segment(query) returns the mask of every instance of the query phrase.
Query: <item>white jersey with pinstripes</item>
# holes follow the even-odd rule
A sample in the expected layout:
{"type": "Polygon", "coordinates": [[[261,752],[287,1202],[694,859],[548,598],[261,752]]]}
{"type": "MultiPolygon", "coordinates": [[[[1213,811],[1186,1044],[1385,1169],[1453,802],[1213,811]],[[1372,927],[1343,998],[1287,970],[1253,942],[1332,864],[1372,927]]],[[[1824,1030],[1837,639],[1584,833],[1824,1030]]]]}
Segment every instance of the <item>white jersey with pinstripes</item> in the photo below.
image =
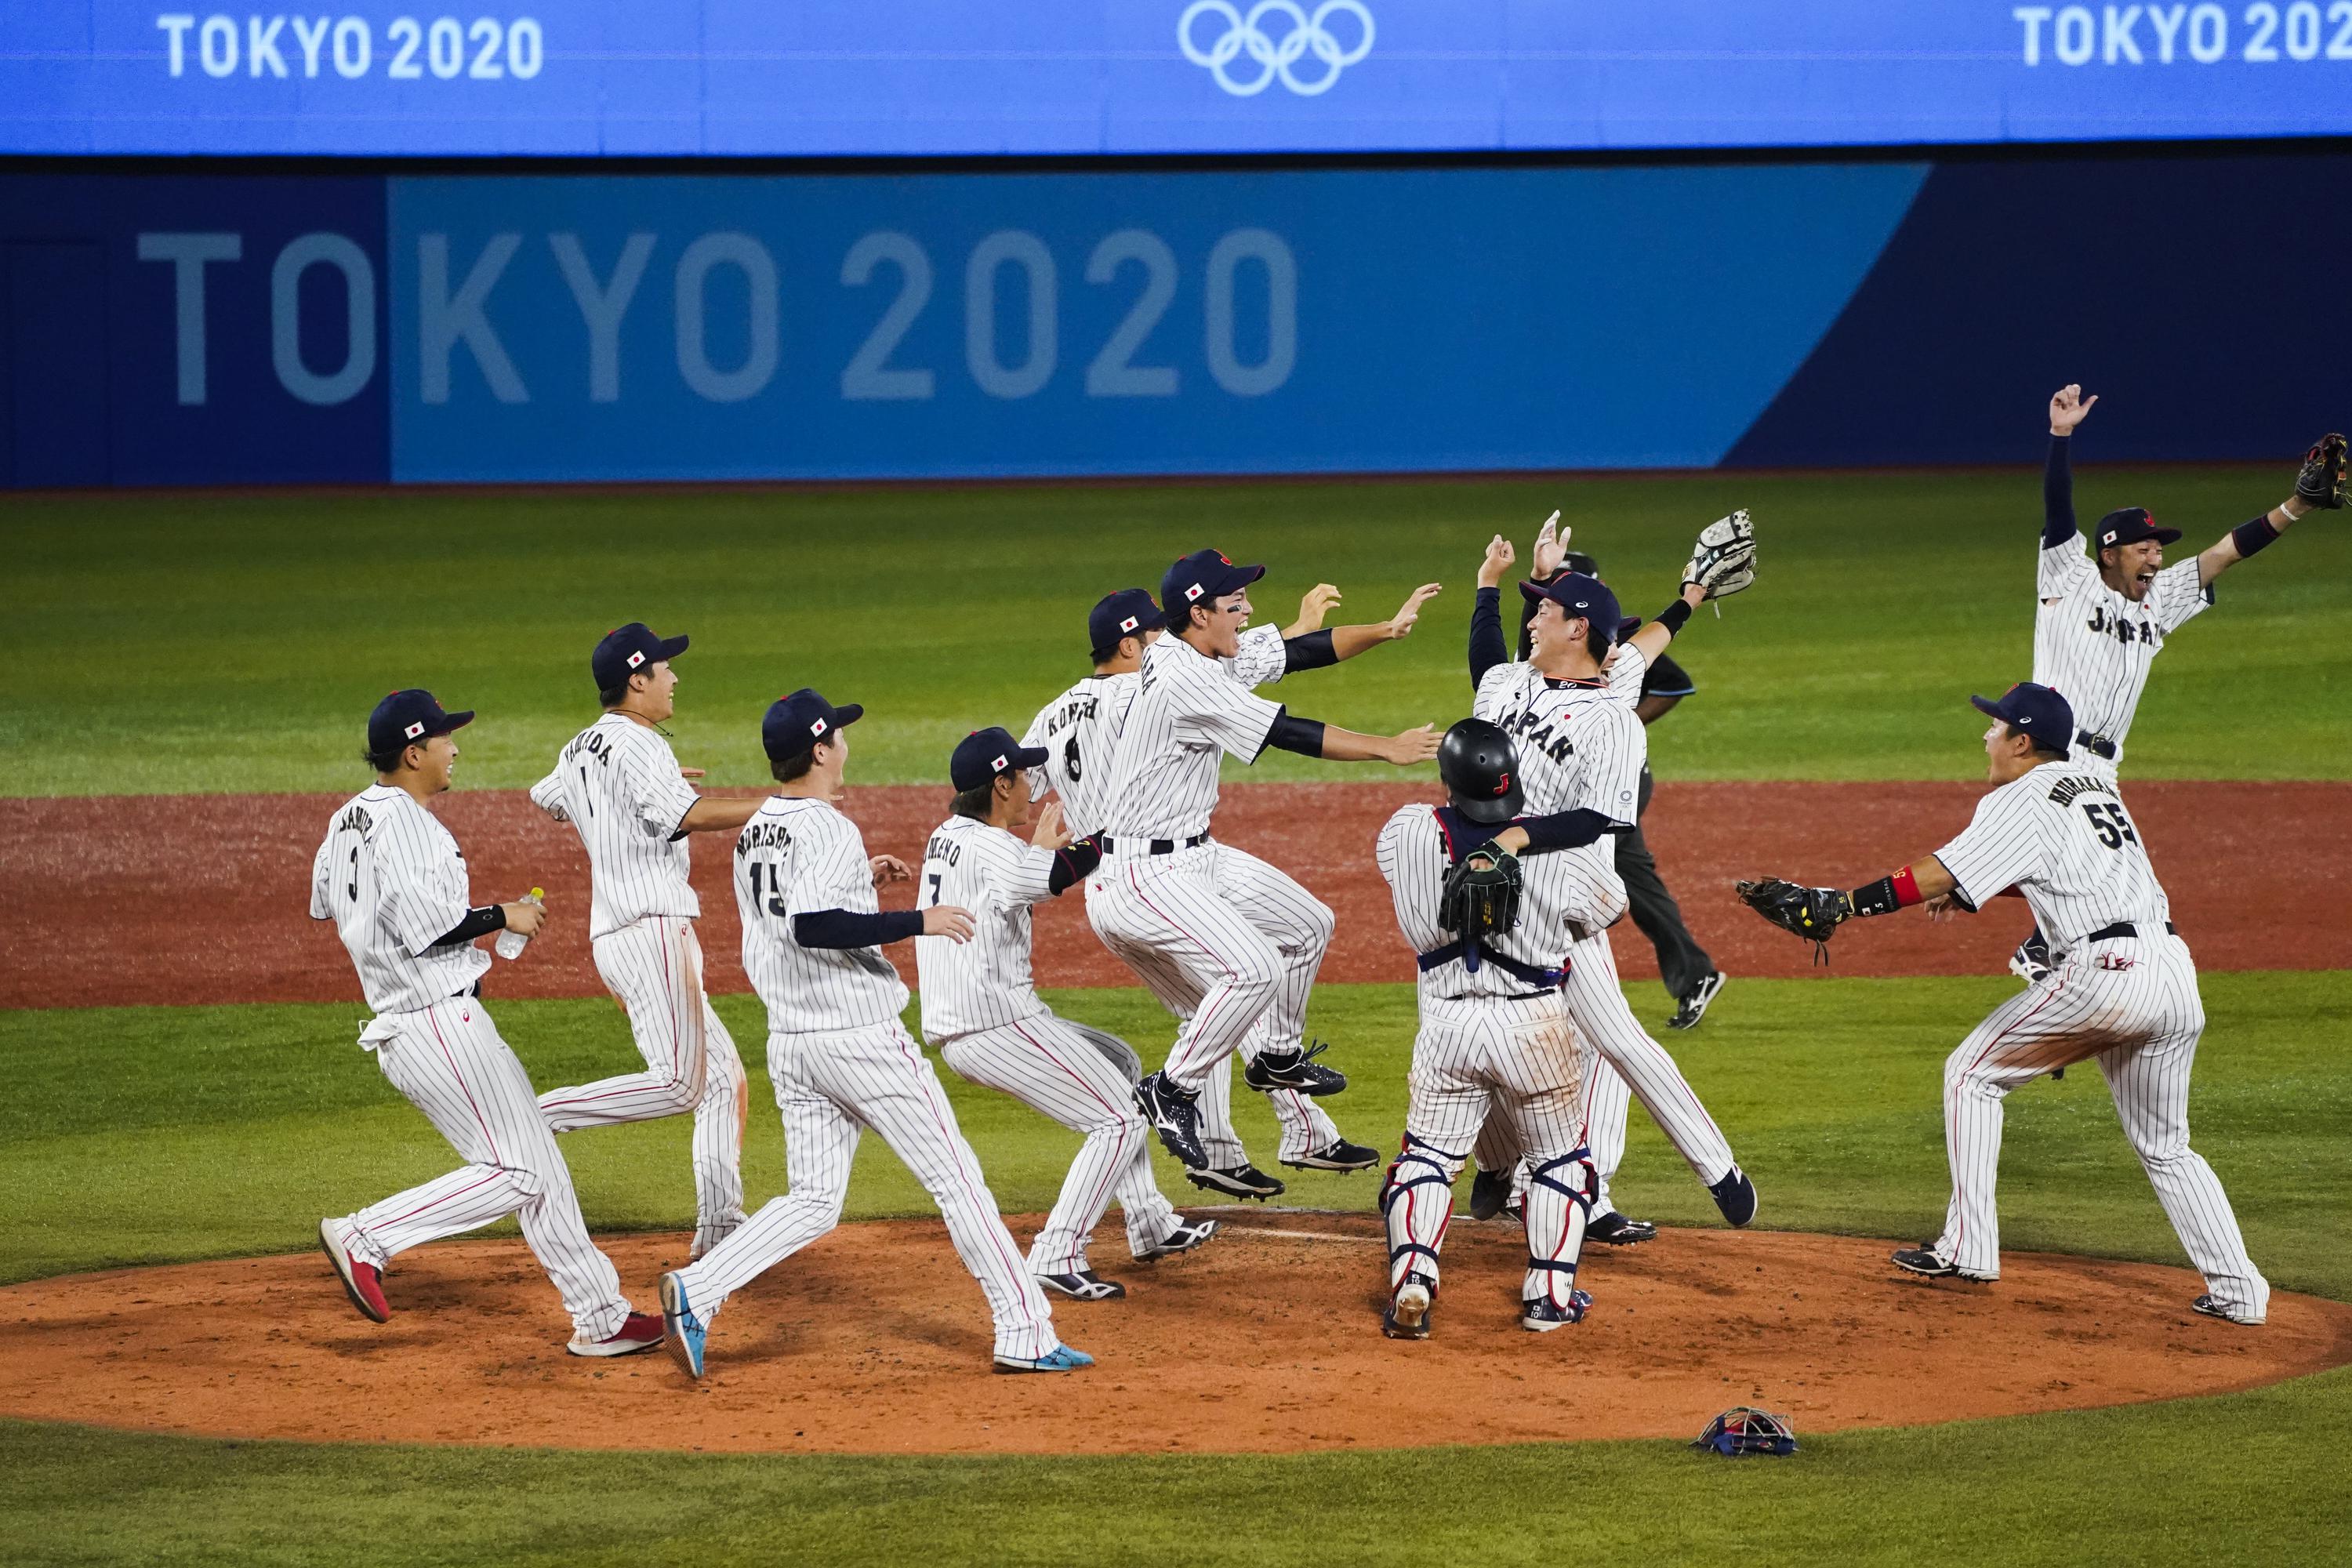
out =
{"type": "Polygon", "coordinates": [[[1086,837],[1102,827],[1111,781],[1117,737],[1139,680],[1135,671],[1089,676],[1075,684],[1040,711],[1021,741],[1024,748],[1043,748],[1049,753],[1044,764],[1029,771],[1033,795],[1042,797],[1049,789],[1059,797],[1066,825],[1074,837],[1086,837]]]}
{"type": "Polygon", "coordinates": [[[1101,828],[1119,839],[1186,839],[1207,832],[1219,796],[1219,763],[1223,753],[1252,763],[1261,753],[1281,706],[1249,690],[1223,664],[1173,636],[1165,636],[1145,651],[1136,690],[1115,742],[1113,773],[1101,828]]]}
{"type": "Polygon", "coordinates": [[[563,746],[553,770],[530,789],[530,799],[551,817],[573,824],[589,856],[592,870],[591,939],[611,933],[650,915],[698,918],[700,902],[688,879],[689,850],[678,829],[698,797],[681,773],[671,746],[658,732],[617,712],[608,711],[563,746]]]}
{"type": "Polygon", "coordinates": [[[310,913],[313,920],[332,920],[357,971],[368,1005],[379,1016],[417,1012],[469,990],[490,965],[489,954],[472,942],[436,947],[436,942],[457,925],[470,909],[469,873],[456,841],[437,818],[402,789],[379,783],[360,793],[335,812],[313,862],[310,913]]]}
{"type": "Polygon", "coordinates": [[[2077,746],[2076,759],[2095,767],[2116,766],[2153,659],[2164,647],[2167,637],[2213,603],[2211,589],[2200,584],[2200,565],[2194,556],[2157,573],[2143,598],[2135,603],[2106,584],[2076,535],[2040,551],[2032,679],[2066,696],[2079,729],[2114,742],[2118,755],[2111,762],[2077,746]]]}
{"type": "MultiPolygon", "coordinates": [[[[1510,663],[1496,667],[1480,681],[1473,713],[1509,732],[1518,752],[1525,810],[1531,816],[1589,809],[1628,827],[1637,820],[1640,775],[1646,758],[1646,735],[1630,700],[1619,693],[1627,684],[1616,666],[1632,666],[1630,689],[1638,695],[1641,660],[1637,650],[1621,647],[1604,682],[1554,680],[1540,674],[1531,663],[1510,663]]],[[[1562,913],[1592,931],[1607,928],[1625,912],[1625,887],[1615,868],[1613,840],[1606,835],[1593,844],[1544,857],[1563,872],[1562,913]]]]}
{"type": "Polygon", "coordinates": [[[847,949],[803,947],[794,937],[794,916],[830,910],[869,914],[878,910],[868,858],[859,830],[850,819],[824,801],[779,796],[765,802],[742,830],[735,846],[732,879],[742,928],[742,956],[749,979],[769,1011],[771,1035],[836,1032],[897,1025],[909,994],[878,946],[847,949]]]}
{"type": "MultiPolygon", "coordinates": [[[[1379,871],[1390,887],[1400,931],[1417,954],[1431,952],[1456,940],[1439,924],[1438,915],[1444,885],[1454,866],[1435,806],[1419,802],[1401,807],[1385,824],[1375,843],[1379,871]]],[[[1521,862],[1523,883],[1518,924],[1511,931],[1481,945],[1529,966],[1556,970],[1565,965],[1570,935],[1567,928],[1570,882],[1560,852],[1526,858],[1521,862]]],[[[1418,975],[1422,999],[1519,997],[1538,987],[1496,964],[1482,963],[1475,973],[1458,957],[1418,975]]]]}
{"type": "Polygon", "coordinates": [[[1005,829],[958,815],[934,829],[927,843],[918,891],[919,907],[944,905],[968,910],[976,923],[972,939],[961,944],[942,936],[922,936],[916,940],[922,1032],[933,1043],[1040,1016],[1049,1011],[1034,991],[1031,966],[1032,906],[1054,895],[1050,879],[1055,862],[1053,852],[1034,847],[1005,829]]]}
{"type": "Polygon", "coordinates": [[[2123,921],[2160,926],[2168,917],[2168,902],[2111,778],[2071,763],[2046,762],[1982,797],[1969,828],[1935,853],[1970,902],[1979,907],[2011,886],[2018,886],[2054,951],[2070,951],[2090,932],[2123,921]]]}

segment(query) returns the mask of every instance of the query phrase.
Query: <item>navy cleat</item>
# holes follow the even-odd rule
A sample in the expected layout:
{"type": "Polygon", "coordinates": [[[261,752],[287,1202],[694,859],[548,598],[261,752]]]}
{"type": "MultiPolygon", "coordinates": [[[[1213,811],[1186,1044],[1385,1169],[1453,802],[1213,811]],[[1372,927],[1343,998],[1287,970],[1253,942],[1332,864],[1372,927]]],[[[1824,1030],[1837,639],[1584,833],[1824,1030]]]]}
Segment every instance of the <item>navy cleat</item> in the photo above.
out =
{"type": "Polygon", "coordinates": [[[1758,1208],[1758,1195],[1754,1184],[1736,1163],[1726,1175],[1708,1188],[1726,1222],[1736,1228],[1746,1226],[1753,1221],[1758,1208]]]}
{"type": "Polygon", "coordinates": [[[1388,1338],[1412,1340],[1427,1339],[1431,1331],[1430,1320],[1433,1306],[1434,1282],[1420,1273],[1408,1273],[1396,1289],[1383,1319],[1382,1331],[1388,1338]]]}
{"type": "Polygon", "coordinates": [[[1188,1093],[1169,1081],[1164,1070],[1144,1078],[1134,1089],[1135,1101],[1146,1119],[1151,1123],[1167,1151],[1189,1170],[1206,1168],[1209,1163],[1200,1138],[1201,1115],[1197,1093],[1188,1093]]]}
{"type": "Polygon", "coordinates": [[[1348,1173],[1374,1169],[1382,1162],[1378,1150],[1352,1142],[1341,1137],[1321,1149],[1314,1151],[1297,1160],[1284,1159],[1280,1163],[1288,1168],[1348,1173]]]}
{"type": "Polygon", "coordinates": [[[1090,1268],[1064,1274],[1043,1274],[1036,1277],[1041,1287],[1049,1291],[1077,1300],[1095,1301],[1120,1299],[1128,1295],[1125,1287],[1118,1282],[1103,1279],[1090,1268]]]}
{"type": "Polygon", "coordinates": [[[1219,1221],[1213,1218],[1198,1221],[1184,1221],[1180,1218],[1179,1223],[1160,1242],[1136,1254],[1136,1260],[1139,1262],[1150,1261],[1192,1251],[1206,1244],[1219,1230],[1219,1221]]]}
{"type": "Polygon", "coordinates": [[[1610,1246],[1630,1246],[1654,1240],[1658,1233],[1654,1222],[1634,1219],[1613,1210],[1595,1217],[1588,1225],[1585,1240],[1610,1246]]]}
{"type": "Polygon", "coordinates": [[[1588,1291],[1571,1289],[1567,1303],[1557,1302],[1548,1298],[1524,1300],[1521,1325],[1530,1331],[1546,1332],[1583,1321],[1593,1301],[1588,1291]]]}
{"type": "Polygon", "coordinates": [[[1185,1175],[1195,1186],[1244,1199],[1255,1199],[1262,1202],[1286,1192],[1286,1184],[1247,1163],[1236,1167],[1186,1169],[1185,1175]]]}

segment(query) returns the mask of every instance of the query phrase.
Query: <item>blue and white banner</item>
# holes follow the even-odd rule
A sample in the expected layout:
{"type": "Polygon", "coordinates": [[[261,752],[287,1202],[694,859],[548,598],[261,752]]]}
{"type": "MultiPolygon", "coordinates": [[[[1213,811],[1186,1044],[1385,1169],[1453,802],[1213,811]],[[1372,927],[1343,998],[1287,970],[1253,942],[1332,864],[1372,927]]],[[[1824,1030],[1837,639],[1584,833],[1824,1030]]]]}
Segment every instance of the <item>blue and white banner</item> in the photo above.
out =
{"type": "Polygon", "coordinates": [[[445,13],[401,0],[345,0],[323,12],[179,5],[180,0],[23,0],[0,10],[0,153],[430,155],[963,155],[1838,146],[2156,138],[2303,137],[2352,133],[2352,0],[2150,0],[2137,4],[2018,4],[2013,0],[1038,0],[993,6],[956,0],[484,0],[445,13]]]}

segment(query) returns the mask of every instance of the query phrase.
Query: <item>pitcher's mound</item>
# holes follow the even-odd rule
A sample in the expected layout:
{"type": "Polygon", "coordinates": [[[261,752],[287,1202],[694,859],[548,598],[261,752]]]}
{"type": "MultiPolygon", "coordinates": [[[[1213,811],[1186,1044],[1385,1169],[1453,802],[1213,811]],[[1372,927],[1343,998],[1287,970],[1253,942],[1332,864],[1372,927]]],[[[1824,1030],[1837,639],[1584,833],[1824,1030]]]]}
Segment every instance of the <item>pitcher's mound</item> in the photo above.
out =
{"type": "MultiPolygon", "coordinates": [[[[1891,1244],[1801,1234],[1675,1230],[1634,1249],[1591,1248],[1580,1281],[1597,1300],[1585,1323],[1538,1336],[1517,1326],[1523,1240],[1504,1224],[1454,1226],[1432,1340],[1394,1343],[1380,1334],[1383,1245],[1370,1215],[1218,1208],[1223,1232],[1199,1253],[1150,1265],[1129,1264],[1115,1217],[1097,1233],[1099,1271],[1129,1286],[1124,1301],[1055,1304],[1059,1331],[1099,1363],[1075,1375],[992,1376],[985,1309],[936,1219],[847,1225],[739,1293],[717,1322],[698,1386],[660,1352],[603,1362],[563,1354],[567,1326],[552,1291],[520,1242],[448,1243],[403,1255],[387,1284],[396,1316],[383,1327],[359,1318],[318,1254],[68,1277],[0,1289],[0,1413],[184,1433],[303,1439],[729,1450],[986,1453],[1248,1451],[1694,1435],[1721,1408],[1748,1403],[1790,1414],[1801,1433],[2116,1404],[2242,1389],[2352,1361],[2352,1305],[2279,1293],[2260,1329],[2193,1316],[2196,1276],[2179,1268],[2015,1254],[1994,1286],[1910,1279],[1884,1262],[1891,1244]]],[[[612,1237],[608,1248],[639,1305],[654,1306],[658,1272],[684,1261],[681,1237],[612,1237]]]]}

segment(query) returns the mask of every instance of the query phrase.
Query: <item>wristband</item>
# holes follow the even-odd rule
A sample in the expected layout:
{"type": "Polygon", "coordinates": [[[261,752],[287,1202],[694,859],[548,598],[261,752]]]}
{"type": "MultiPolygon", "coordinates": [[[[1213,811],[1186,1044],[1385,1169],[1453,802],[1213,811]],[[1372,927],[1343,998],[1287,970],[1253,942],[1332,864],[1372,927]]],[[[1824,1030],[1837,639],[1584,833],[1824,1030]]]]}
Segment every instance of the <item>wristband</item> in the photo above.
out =
{"type": "Polygon", "coordinates": [[[2232,530],[2231,536],[2242,558],[2250,558],[2277,540],[2279,532],[2266,514],[2243,523],[2232,530]]]}
{"type": "Polygon", "coordinates": [[[1924,901],[1911,868],[1906,866],[1895,873],[1852,891],[1847,896],[1854,914],[1859,917],[1883,915],[1924,901]]]}
{"type": "Polygon", "coordinates": [[[1686,600],[1678,597],[1654,618],[1655,623],[1665,627],[1671,636],[1678,635],[1692,614],[1692,607],[1686,600]]]}

